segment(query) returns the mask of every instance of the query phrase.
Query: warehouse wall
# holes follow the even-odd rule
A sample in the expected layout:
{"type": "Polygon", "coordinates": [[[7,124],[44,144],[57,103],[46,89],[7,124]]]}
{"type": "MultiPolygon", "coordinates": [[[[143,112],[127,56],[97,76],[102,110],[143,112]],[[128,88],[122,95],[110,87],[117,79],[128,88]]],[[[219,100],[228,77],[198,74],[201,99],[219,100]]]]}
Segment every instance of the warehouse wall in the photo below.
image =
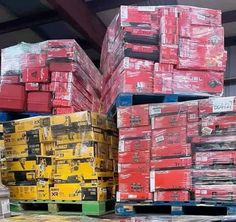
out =
{"type": "Polygon", "coordinates": [[[225,85],[225,90],[224,95],[227,96],[231,96],[236,95],[236,46],[230,46],[232,47],[227,47],[226,49],[228,53],[227,68],[225,74],[225,79],[227,79],[231,81],[227,81],[225,85]]]}

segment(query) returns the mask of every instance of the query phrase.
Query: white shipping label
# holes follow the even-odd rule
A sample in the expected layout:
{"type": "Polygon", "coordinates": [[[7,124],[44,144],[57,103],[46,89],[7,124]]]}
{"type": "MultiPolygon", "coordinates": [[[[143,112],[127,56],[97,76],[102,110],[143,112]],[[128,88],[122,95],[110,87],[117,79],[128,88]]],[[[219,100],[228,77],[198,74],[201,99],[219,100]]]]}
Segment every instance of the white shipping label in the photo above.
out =
{"type": "Polygon", "coordinates": [[[161,108],[158,106],[152,105],[154,106],[150,106],[149,109],[149,115],[157,115],[162,113],[161,108]]]}
{"type": "Polygon", "coordinates": [[[127,19],[128,17],[128,6],[121,6],[121,18],[123,19],[127,19]]]}
{"type": "Polygon", "coordinates": [[[5,214],[10,213],[10,206],[9,199],[5,199],[7,200],[2,200],[1,202],[2,210],[2,214],[5,214]]]}
{"type": "Polygon", "coordinates": [[[164,136],[163,135],[161,136],[156,137],[156,142],[158,143],[164,140],[164,136]]]}
{"type": "Polygon", "coordinates": [[[213,130],[214,129],[212,129],[208,127],[203,127],[202,130],[201,130],[203,135],[211,135],[213,130]]]}
{"type": "Polygon", "coordinates": [[[127,69],[129,68],[129,57],[125,57],[124,60],[124,68],[127,69]]]}
{"type": "Polygon", "coordinates": [[[138,11],[147,11],[152,12],[150,11],[155,11],[155,6],[140,6],[139,8],[138,6],[138,11]]]}
{"type": "Polygon", "coordinates": [[[234,97],[223,97],[225,98],[220,98],[212,99],[213,113],[226,112],[233,111],[234,99],[234,97]]]}
{"type": "Polygon", "coordinates": [[[124,140],[120,140],[119,143],[119,152],[124,152],[125,150],[124,151],[125,147],[125,143],[124,140]]]}
{"type": "Polygon", "coordinates": [[[118,173],[122,172],[121,171],[121,164],[118,163],[118,173]]]}
{"type": "Polygon", "coordinates": [[[120,192],[117,192],[116,195],[116,201],[119,202],[120,202],[120,192]]]}
{"type": "Polygon", "coordinates": [[[151,171],[150,174],[150,192],[154,192],[155,190],[155,171],[151,171]]]}

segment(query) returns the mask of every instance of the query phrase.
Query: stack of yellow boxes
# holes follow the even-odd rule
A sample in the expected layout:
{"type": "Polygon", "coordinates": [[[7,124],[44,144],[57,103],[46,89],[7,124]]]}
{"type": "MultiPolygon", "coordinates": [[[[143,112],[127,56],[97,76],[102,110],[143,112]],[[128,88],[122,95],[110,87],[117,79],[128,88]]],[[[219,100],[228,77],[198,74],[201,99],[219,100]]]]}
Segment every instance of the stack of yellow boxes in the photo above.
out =
{"type": "Polygon", "coordinates": [[[36,117],[20,120],[8,122],[4,124],[4,136],[6,149],[8,173],[7,176],[7,183],[10,190],[11,198],[18,200],[68,200],[75,201],[88,200],[101,201],[110,199],[114,196],[116,183],[117,159],[117,150],[118,144],[117,131],[113,122],[104,115],[86,111],[76,113],[46,117],[36,117]]]}

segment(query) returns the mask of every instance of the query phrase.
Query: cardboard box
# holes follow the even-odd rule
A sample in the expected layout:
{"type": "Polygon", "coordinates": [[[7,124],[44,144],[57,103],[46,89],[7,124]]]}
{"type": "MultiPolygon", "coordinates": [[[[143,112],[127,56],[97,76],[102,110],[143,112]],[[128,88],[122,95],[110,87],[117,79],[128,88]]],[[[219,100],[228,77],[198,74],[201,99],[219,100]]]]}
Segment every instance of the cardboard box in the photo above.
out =
{"type": "Polygon", "coordinates": [[[184,144],[169,144],[165,146],[162,146],[152,147],[151,152],[151,157],[154,158],[170,157],[174,157],[189,156],[191,155],[191,144],[187,143],[186,144],[182,143],[184,144]]]}
{"type": "Polygon", "coordinates": [[[176,127],[167,129],[153,130],[152,133],[152,147],[157,147],[166,146],[170,144],[176,144],[185,143],[187,142],[186,139],[187,136],[186,127],[176,127]]]}
{"type": "Polygon", "coordinates": [[[187,110],[186,109],[186,105],[184,103],[180,103],[174,102],[175,103],[171,103],[151,104],[149,106],[149,115],[152,116],[167,114],[179,114],[183,112],[184,114],[187,110]]]}
{"type": "Polygon", "coordinates": [[[145,163],[137,163],[121,164],[119,162],[118,167],[118,173],[123,174],[133,174],[131,173],[135,172],[142,174],[146,174],[149,173],[150,169],[149,164],[145,163]]]}
{"type": "Polygon", "coordinates": [[[120,153],[125,152],[133,152],[145,151],[147,150],[148,152],[151,148],[151,139],[136,139],[132,140],[119,140],[119,146],[118,148],[120,153]]]}
{"type": "Polygon", "coordinates": [[[37,200],[38,197],[37,192],[37,186],[8,186],[10,193],[10,198],[13,200],[37,200]]]}
{"type": "Polygon", "coordinates": [[[147,126],[150,124],[149,115],[149,106],[147,105],[137,105],[135,106],[123,107],[119,107],[117,111],[117,127],[120,128],[136,127],[141,126],[147,126]]]}
{"type": "Polygon", "coordinates": [[[144,151],[140,151],[126,152],[120,152],[118,153],[118,157],[119,163],[123,164],[128,163],[149,163],[150,159],[150,151],[148,150],[144,151]]]}
{"type": "Polygon", "coordinates": [[[36,83],[45,82],[49,82],[50,78],[49,77],[49,72],[47,67],[33,67],[31,68],[27,68],[23,69],[22,74],[22,82],[27,83],[36,83]]]}
{"type": "Polygon", "coordinates": [[[151,160],[150,163],[150,168],[153,170],[167,169],[174,168],[190,168],[192,165],[192,157],[180,157],[176,158],[171,158],[165,159],[151,160]]]}
{"type": "Polygon", "coordinates": [[[207,201],[205,200],[214,201],[218,200],[225,201],[231,201],[236,199],[236,185],[232,185],[223,184],[225,185],[219,184],[221,185],[206,185],[208,186],[202,185],[196,185],[194,186],[195,200],[198,201],[207,201]]]}
{"type": "Polygon", "coordinates": [[[175,170],[155,171],[151,171],[150,174],[150,190],[153,191],[165,189],[175,189],[180,190],[182,189],[187,190],[191,190],[192,186],[192,181],[191,170],[189,169],[175,169],[175,170]]]}
{"type": "Polygon", "coordinates": [[[154,201],[190,201],[190,192],[185,190],[175,190],[173,191],[160,191],[154,192],[154,201]]]}
{"type": "Polygon", "coordinates": [[[105,144],[94,142],[84,141],[86,142],[80,143],[74,143],[59,145],[57,145],[55,151],[55,155],[56,157],[61,159],[84,158],[95,158],[108,159],[109,155],[109,146],[106,144],[105,144]]]}
{"type": "Polygon", "coordinates": [[[230,164],[228,165],[236,164],[236,151],[226,150],[224,151],[216,151],[200,152],[196,152],[194,155],[194,159],[195,165],[204,166],[210,166],[221,165],[230,164]]]}
{"type": "Polygon", "coordinates": [[[35,82],[31,83],[25,83],[25,91],[40,91],[40,84],[38,83],[33,83],[35,82]]]}
{"type": "Polygon", "coordinates": [[[27,106],[27,111],[32,112],[40,112],[51,113],[51,98],[52,100],[51,93],[49,92],[30,92],[28,93],[27,106]]]}
{"type": "Polygon", "coordinates": [[[132,201],[133,200],[144,200],[146,201],[151,200],[149,201],[153,200],[153,193],[147,192],[126,192],[120,191],[116,193],[116,201],[119,202],[130,200],[132,201]]]}
{"type": "Polygon", "coordinates": [[[152,117],[151,121],[152,129],[159,129],[177,127],[186,126],[187,124],[187,117],[185,113],[180,114],[174,115],[156,116],[152,117]]]}
{"type": "Polygon", "coordinates": [[[23,62],[22,62],[24,67],[34,68],[37,67],[35,68],[39,67],[43,67],[47,65],[46,64],[47,54],[45,53],[24,53],[23,56],[23,62]]]}
{"type": "Polygon", "coordinates": [[[119,130],[119,139],[121,140],[126,139],[124,140],[129,139],[150,139],[151,137],[151,127],[149,126],[142,126],[144,127],[130,128],[124,128],[119,130]]]}

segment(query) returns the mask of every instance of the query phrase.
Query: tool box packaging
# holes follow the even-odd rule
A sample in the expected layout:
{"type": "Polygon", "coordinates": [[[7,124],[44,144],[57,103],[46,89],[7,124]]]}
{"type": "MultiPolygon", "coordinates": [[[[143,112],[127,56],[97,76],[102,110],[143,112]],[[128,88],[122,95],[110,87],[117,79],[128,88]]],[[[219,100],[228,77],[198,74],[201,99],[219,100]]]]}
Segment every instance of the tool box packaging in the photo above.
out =
{"type": "MultiPolygon", "coordinates": [[[[155,67],[169,66],[170,69],[162,69],[155,68],[154,73],[152,70],[152,90],[151,94],[176,94],[203,95],[207,96],[223,94],[223,79],[226,66],[227,53],[224,49],[224,30],[221,19],[221,11],[217,10],[186,6],[141,6],[121,6],[118,14],[113,20],[107,30],[103,43],[101,55],[100,69],[103,75],[102,79],[104,95],[110,91],[112,94],[111,99],[107,100],[106,96],[102,97],[103,107],[103,111],[107,112],[117,96],[121,93],[134,93],[132,88],[121,86],[126,84],[126,80],[120,83],[120,89],[112,87],[116,82],[114,75],[122,76],[120,69],[126,58],[148,61],[155,63],[155,67]],[[198,19],[202,15],[203,20],[198,19]]],[[[147,91],[136,91],[135,93],[143,94],[147,91]]]]}

